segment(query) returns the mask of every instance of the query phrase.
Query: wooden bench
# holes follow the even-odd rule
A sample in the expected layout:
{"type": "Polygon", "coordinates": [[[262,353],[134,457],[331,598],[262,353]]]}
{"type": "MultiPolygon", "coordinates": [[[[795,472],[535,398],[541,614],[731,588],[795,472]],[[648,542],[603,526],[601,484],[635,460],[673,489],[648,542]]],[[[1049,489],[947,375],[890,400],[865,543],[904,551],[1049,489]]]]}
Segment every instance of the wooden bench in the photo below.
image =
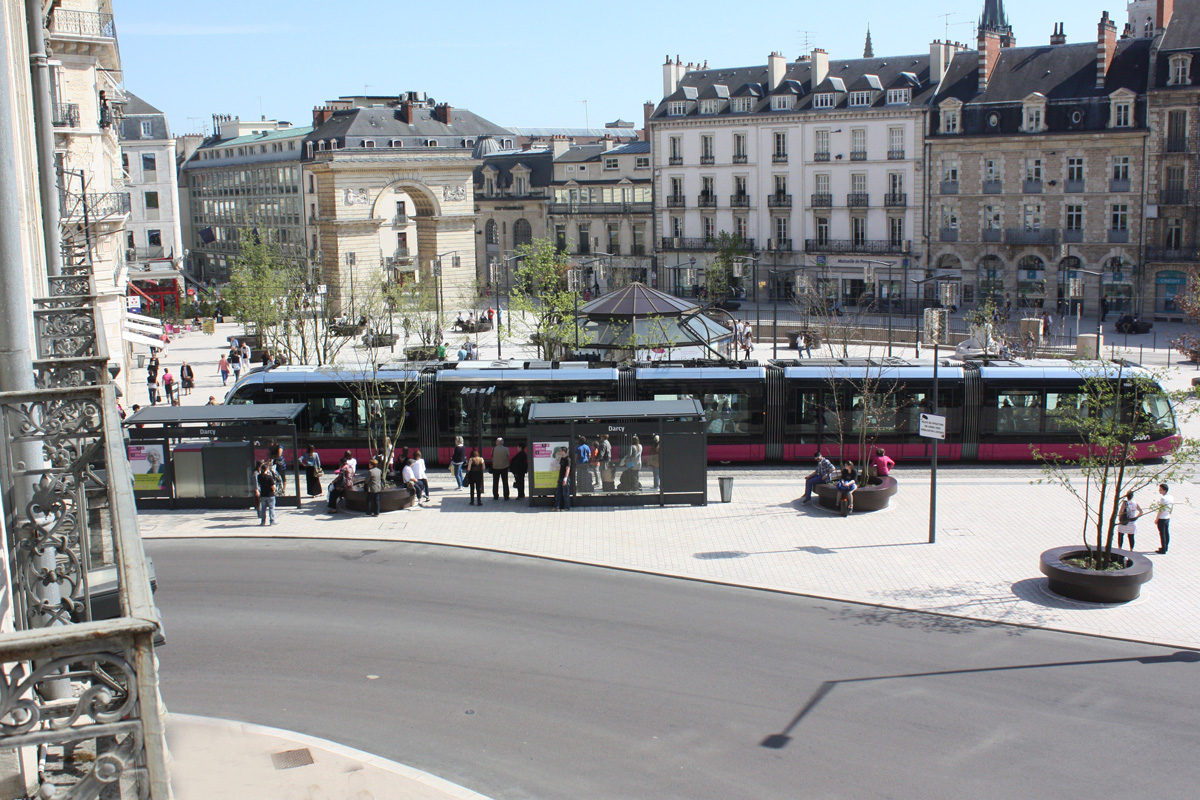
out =
{"type": "MultiPolygon", "coordinates": [[[[898,492],[898,483],[895,478],[888,476],[883,478],[879,484],[860,486],[853,494],[853,508],[855,512],[879,510],[888,506],[891,497],[898,492]]],[[[833,510],[837,509],[838,492],[835,481],[830,483],[818,484],[815,488],[820,504],[825,507],[833,510]]]]}

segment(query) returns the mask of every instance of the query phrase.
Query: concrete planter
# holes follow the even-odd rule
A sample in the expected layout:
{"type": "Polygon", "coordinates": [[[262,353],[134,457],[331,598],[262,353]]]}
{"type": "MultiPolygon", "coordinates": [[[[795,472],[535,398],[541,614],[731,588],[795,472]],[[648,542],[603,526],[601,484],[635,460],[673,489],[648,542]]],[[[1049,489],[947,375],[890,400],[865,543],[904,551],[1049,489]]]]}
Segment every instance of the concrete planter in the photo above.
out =
{"type": "MultiPolygon", "coordinates": [[[[889,506],[890,498],[898,492],[898,482],[894,477],[886,476],[880,484],[861,486],[853,492],[853,511],[858,512],[879,510],[889,506]]],[[[815,490],[820,504],[826,508],[837,510],[837,504],[838,492],[835,483],[817,484],[815,490]]]]}
{"type": "MultiPolygon", "coordinates": [[[[416,497],[410,493],[407,488],[388,487],[383,490],[380,497],[380,511],[385,512],[405,509],[413,505],[416,497]]],[[[347,491],[344,497],[345,506],[347,510],[366,513],[366,494],[359,485],[353,490],[347,491]]]]}
{"type": "Polygon", "coordinates": [[[1087,548],[1075,545],[1050,549],[1041,554],[1040,571],[1047,576],[1050,590],[1065,597],[1095,603],[1124,603],[1135,599],[1139,596],[1142,585],[1152,579],[1153,567],[1151,560],[1144,556],[1130,551],[1112,549],[1113,556],[1125,559],[1127,565],[1124,569],[1102,572],[1080,568],[1066,563],[1064,559],[1086,557],[1087,548]]]}

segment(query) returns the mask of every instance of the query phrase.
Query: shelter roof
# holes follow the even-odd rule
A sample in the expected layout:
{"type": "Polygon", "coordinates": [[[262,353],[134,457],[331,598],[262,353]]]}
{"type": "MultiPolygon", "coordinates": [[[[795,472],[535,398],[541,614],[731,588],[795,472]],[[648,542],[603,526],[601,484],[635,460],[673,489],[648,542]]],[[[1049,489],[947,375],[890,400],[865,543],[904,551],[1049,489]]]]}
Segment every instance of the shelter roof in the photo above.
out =
{"type": "Polygon", "coordinates": [[[128,416],[123,422],[124,427],[146,424],[193,424],[266,423],[280,421],[292,422],[297,419],[307,406],[303,403],[282,403],[278,404],[248,404],[201,406],[154,406],[142,409],[128,416]]]}
{"type": "Polygon", "coordinates": [[[659,417],[704,417],[703,408],[695,398],[680,400],[648,401],[579,402],[575,403],[535,403],[531,405],[528,417],[529,422],[548,421],[575,421],[593,419],[605,419],[659,417]]]}
{"type": "Polygon", "coordinates": [[[635,282],[587,303],[579,309],[580,315],[591,319],[666,316],[674,317],[695,312],[699,306],[651,288],[640,282],[635,282]]]}

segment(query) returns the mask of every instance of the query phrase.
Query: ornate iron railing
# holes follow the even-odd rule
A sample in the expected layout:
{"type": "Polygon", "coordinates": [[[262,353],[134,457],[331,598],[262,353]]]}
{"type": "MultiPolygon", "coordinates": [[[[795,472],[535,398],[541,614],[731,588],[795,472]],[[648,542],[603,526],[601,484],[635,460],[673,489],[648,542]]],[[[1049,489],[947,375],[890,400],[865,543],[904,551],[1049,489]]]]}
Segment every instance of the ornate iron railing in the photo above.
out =
{"type": "Polygon", "coordinates": [[[77,36],[93,38],[115,38],[115,27],[113,14],[66,10],[57,7],[51,16],[48,30],[53,35],[77,36]]]}

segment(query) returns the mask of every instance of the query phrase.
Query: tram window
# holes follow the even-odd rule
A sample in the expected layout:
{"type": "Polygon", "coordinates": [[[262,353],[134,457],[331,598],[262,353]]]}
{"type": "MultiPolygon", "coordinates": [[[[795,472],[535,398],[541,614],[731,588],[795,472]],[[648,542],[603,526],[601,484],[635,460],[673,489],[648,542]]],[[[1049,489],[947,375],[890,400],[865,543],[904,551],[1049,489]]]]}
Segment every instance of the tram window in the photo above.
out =
{"type": "MultiPolygon", "coordinates": [[[[920,414],[928,408],[930,397],[926,391],[907,390],[901,389],[896,394],[896,420],[895,431],[899,434],[918,434],[920,425],[920,414]]],[[[942,409],[944,415],[948,409],[942,409]]]]}
{"type": "Polygon", "coordinates": [[[1140,407],[1141,411],[1148,417],[1147,426],[1153,430],[1173,431],[1176,427],[1170,402],[1164,394],[1142,396],[1140,407]]]}
{"type": "Polygon", "coordinates": [[[1087,415],[1086,397],[1076,392],[1046,392],[1046,419],[1045,428],[1047,432],[1078,431],[1079,421],[1087,415]]]}
{"type": "Polygon", "coordinates": [[[899,420],[896,407],[897,399],[896,393],[884,390],[868,397],[858,393],[851,395],[850,415],[850,431],[859,432],[865,427],[866,431],[873,434],[890,433],[896,431],[899,420]]]}
{"type": "Polygon", "coordinates": [[[315,436],[344,436],[353,435],[355,431],[355,404],[353,398],[344,396],[309,396],[308,406],[310,425],[310,433],[315,436]]]}
{"type": "Polygon", "coordinates": [[[656,401],[665,400],[690,399],[694,398],[700,401],[705,414],[708,434],[744,434],[761,432],[762,426],[761,394],[754,394],[750,392],[696,393],[655,393],[649,398],[656,401]]]}
{"type": "Polygon", "coordinates": [[[1020,390],[1000,390],[997,395],[997,432],[1002,434],[1009,433],[1027,434],[1040,432],[1042,412],[1040,393],[1036,391],[1020,390]]]}
{"type": "Polygon", "coordinates": [[[819,391],[811,391],[799,390],[794,393],[792,400],[787,409],[787,427],[801,434],[815,434],[818,429],[822,411],[819,399],[819,391]]]}

